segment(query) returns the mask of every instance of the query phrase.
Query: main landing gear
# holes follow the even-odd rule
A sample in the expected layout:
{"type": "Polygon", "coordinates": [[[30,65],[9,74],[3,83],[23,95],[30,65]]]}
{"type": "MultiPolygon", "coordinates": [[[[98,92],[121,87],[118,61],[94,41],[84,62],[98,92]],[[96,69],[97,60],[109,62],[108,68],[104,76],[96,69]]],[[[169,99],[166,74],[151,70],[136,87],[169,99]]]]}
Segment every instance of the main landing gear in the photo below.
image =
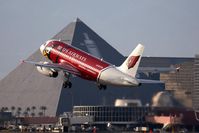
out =
{"type": "Polygon", "coordinates": [[[69,80],[71,74],[69,73],[64,73],[64,79],[63,86],[61,87],[66,88],[71,88],[72,86],[72,84],[69,80]]]}
{"type": "Polygon", "coordinates": [[[65,81],[63,84],[63,88],[71,88],[72,87],[72,83],[69,81],[65,81]]]}
{"type": "Polygon", "coordinates": [[[106,90],[107,88],[107,86],[106,85],[98,84],[99,91],[100,90],[106,90]]]}

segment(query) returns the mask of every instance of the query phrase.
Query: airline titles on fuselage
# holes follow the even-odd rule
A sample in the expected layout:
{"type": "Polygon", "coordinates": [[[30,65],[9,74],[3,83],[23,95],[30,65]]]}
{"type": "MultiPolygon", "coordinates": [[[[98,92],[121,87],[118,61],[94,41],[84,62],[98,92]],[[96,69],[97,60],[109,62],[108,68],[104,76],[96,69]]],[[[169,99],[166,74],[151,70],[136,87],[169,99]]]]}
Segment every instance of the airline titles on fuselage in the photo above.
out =
{"type": "Polygon", "coordinates": [[[87,59],[87,58],[76,53],[70,50],[71,49],[61,48],[63,47],[59,45],[57,48],[59,50],[63,49],[62,50],[62,52],[65,54],[67,54],[75,58],[85,62],[87,59]]]}
{"type": "Polygon", "coordinates": [[[70,60],[76,62],[77,64],[77,61],[79,65],[78,65],[79,67],[92,73],[95,75],[98,74],[95,72],[99,72],[97,71],[99,70],[93,67],[88,65],[89,64],[84,63],[87,59],[87,58],[83,56],[78,54],[75,52],[74,52],[68,48],[68,49],[59,45],[57,48],[57,51],[56,49],[54,50],[61,54],[63,58],[64,57],[70,58],[70,60]],[[59,51],[61,52],[58,52],[59,51]]]}

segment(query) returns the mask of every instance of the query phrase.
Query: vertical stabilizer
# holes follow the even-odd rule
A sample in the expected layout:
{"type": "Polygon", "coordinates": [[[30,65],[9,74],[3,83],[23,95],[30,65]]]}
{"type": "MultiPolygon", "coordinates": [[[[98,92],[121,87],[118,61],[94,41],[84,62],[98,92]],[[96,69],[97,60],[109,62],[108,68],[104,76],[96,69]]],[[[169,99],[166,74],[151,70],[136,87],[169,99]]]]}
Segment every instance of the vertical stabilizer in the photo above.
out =
{"type": "Polygon", "coordinates": [[[125,73],[133,77],[135,77],[135,76],[137,72],[138,67],[141,59],[142,54],[144,50],[144,46],[142,44],[138,44],[137,46],[128,57],[120,67],[118,67],[119,69],[120,70],[125,73]]]}

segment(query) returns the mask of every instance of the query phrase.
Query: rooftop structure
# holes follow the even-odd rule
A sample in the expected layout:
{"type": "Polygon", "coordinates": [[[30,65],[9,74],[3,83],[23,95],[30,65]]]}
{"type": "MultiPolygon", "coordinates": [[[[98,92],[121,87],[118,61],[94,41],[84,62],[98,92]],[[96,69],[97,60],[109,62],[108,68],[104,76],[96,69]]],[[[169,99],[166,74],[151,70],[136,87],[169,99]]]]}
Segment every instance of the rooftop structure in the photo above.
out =
{"type": "Polygon", "coordinates": [[[141,100],[137,99],[116,99],[115,104],[115,106],[120,107],[130,107],[128,106],[132,107],[136,107],[140,106],[138,107],[142,106],[141,100]]]}
{"type": "Polygon", "coordinates": [[[74,106],[73,110],[73,114],[72,116],[76,119],[77,123],[73,123],[74,125],[77,124],[84,124],[97,125],[95,126],[100,127],[103,129],[108,125],[110,124],[115,126],[116,127],[120,127],[120,129],[127,130],[131,127],[135,127],[146,126],[150,128],[154,128],[165,129],[169,127],[170,126],[176,126],[180,125],[182,127],[187,128],[191,131],[194,127],[198,132],[199,128],[199,122],[197,118],[199,114],[192,109],[191,108],[187,108],[165,107],[126,107],[104,106],[74,106]],[[86,120],[84,123],[79,123],[78,119],[82,119],[86,117],[91,118],[92,118],[92,120],[88,119],[83,119],[86,120]]]}

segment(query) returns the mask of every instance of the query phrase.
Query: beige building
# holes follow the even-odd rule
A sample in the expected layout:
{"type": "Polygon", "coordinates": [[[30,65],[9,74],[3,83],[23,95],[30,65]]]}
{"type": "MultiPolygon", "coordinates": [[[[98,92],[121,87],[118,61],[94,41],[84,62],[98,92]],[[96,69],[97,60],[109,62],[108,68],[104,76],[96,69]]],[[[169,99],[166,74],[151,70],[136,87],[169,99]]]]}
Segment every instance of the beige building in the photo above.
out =
{"type": "Polygon", "coordinates": [[[192,100],[193,104],[193,108],[199,110],[199,55],[197,55],[195,56],[194,67],[194,84],[192,85],[194,85],[192,93],[192,97],[193,101],[192,100]]]}
{"type": "MultiPolygon", "coordinates": [[[[172,73],[161,73],[160,75],[160,79],[165,82],[165,89],[169,91],[179,103],[186,107],[190,107],[199,106],[199,102],[196,101],[198,98],[198,101],[199,101],[199,97],[198,96],[199,92],[199,88],[197,78],[195,77],[199,77],[197,74],[196,69],[197,71],[196,66],[197,59],[191,58],[189,60],[179,64],[176,64],[175,67],[180,67],[180,69],[178,72],[172,73]],[[196,92],[198,90],[198,94],[196,92]]],[[[199,65],[199,61],[198,59],[198,63],[199,65]]]]}

